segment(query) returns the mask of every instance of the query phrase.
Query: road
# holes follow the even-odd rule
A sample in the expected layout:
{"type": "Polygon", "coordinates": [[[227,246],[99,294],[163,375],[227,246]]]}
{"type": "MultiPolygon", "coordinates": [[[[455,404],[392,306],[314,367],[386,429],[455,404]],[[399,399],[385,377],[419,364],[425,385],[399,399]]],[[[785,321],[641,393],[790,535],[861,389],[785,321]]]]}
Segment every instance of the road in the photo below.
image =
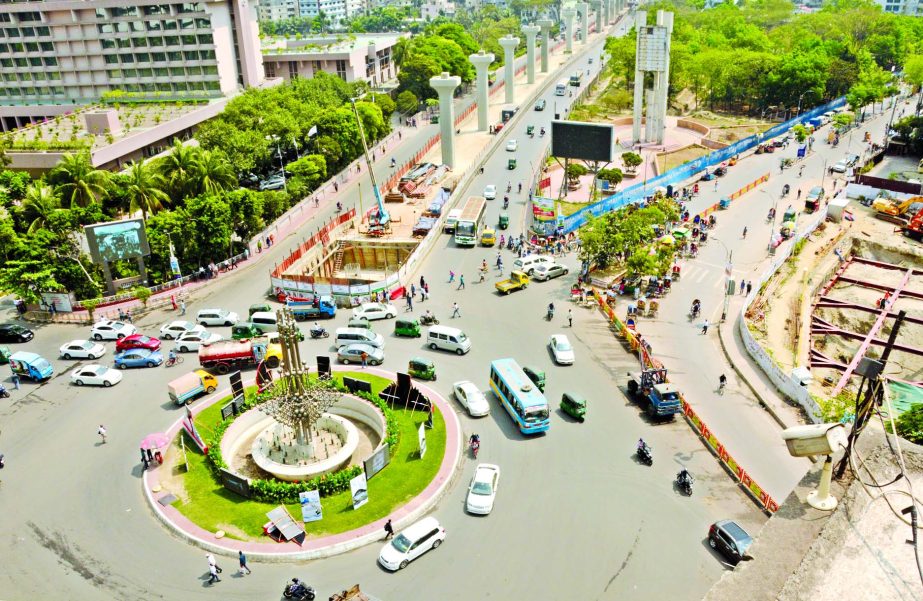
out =
{"type": "MultiPolygon", "coordinates": [[[[463,357],[429,351],[417,340],[389,338],[384,368],[401,370],[411,354],[432,357],[440,375],[435,387],[448,397],[451,382],[470,378],[486,390],[489,361],[507,355],[545,368],[550,379],[546,393],[553,407],[565,389],[580,392],[590,400],[588,422],[578,425],[554,410],[549,434],[525,440],[495,403],[491,416],[475,420],[460,414],[466,433],[478,432],[482,439],[481,461],[499,464],[503,470],[496,510],[487,518],[468,517],[461,506],[475,462],[463,460],[455,483],[434,514],[448,530],[447,543],[398,574],[387,574],[374,563],[379,549],[375,544],[335,558],[296,565],[253,563],[253,575],[240,579],[226,569],[222,583],[207,587],[204,551],[176,540],[153,518],[141,495],[137,444],[145,434],[165,429],[179,414],[165,395],[165,384],[175,373],[161,368],[128,372],[123,383],[112,389],[80,389],[67,385],[68,362],[53,360],[59,375],[43,387],[27,384],[0,408],[3,451],[7,458],[0,498],[7,534],[0,543],[5,565],[0,580],[2,598],[129,599],[277,598],[283,582],[296,574],[319,588],[321,598],[356,582],[380,599],[562,598],[605,599],[700,598],[725,569],[703,540],[710,522],[732,517],[754,533],[765,520],[725,475],[682,421],[652,427],[618,387],[635,363],[604,326],[597,311],[575,308],[573,329],[565,321],[571,277],[534,285],[502,299],[493,292],[494,271],[487,284],[476,284],[476,269],[483,258],[493,264],[495,249],[456,249],[446,237],[438,252],[431,253],[419,271],[431,284],[429,307],[448,324],[463,328],[474,341],[472,352],[463,357]],[[571,367],[554,367],[545,345],[551,333],[566,333],[575,345],[578,363],[571,367]],[[686,499],[673,490],[672,479],[682,465],[697,475],[695,495],[686,499]],[[637,464],[631,454],[640,435],[653,446],[655,462],[650,468],[637,464]],[[450,269],[467,275],[468,289],[457,290],[445,282],[450,269]],[[561,308],[554,322],[542,319],[549,298],[561,308]],[[95,431],[101,422],[109,428],[110,442],[101,445],[95,431]],[[449,320],[451,304],[458,301],[462,317],[449,320]]],[[[217,305],[243,313],[267,286],[265,263],[250,266],[222,279],[189,300],[189,313],[217,305]]],[[[88,327],[41,326],[30,349],[52,358],[63,341],[88,336],[88,327]]],[[[490,160],[471,190],[509,179],[502,150],[490,160]]],[[[548,110],[522,119],[513,134],[524,142],[526,124],[548,125],[552,116],[548,110]]],[[[152,334],[175,314],[156,312],[139,321],[143,331],[152,334]]],[[[541,144],[521,144],[517,157],[522,165],[541,156],[541,144]]],[[[324,342],[307,340],[301,348],[306,357],[333,351],[324,342]]],[[[525,223],[525,195],[513,195],[513,223],[525,223]]],[[[602,39],[574,49],[585,56],[599,56],[602,39]]],[[[291,244],[281,243],[267,250],[269,262],[284,255],[291,244]]],[[[501,201],[490,202],[489,220],[496,220],[501,201]]],[[[349,316],[342,311],[328,327],[342,326],[349,316]]],[[[390,323],[379,323],[375,329],[389,336],[390,323]]],[[[553,80],[544,94],[551,103],[553,80]]],[[[576,270],[575,256],[563,261],[576,270]]],[[[514,257],[502,251],[508,266],[514,257]]]]}

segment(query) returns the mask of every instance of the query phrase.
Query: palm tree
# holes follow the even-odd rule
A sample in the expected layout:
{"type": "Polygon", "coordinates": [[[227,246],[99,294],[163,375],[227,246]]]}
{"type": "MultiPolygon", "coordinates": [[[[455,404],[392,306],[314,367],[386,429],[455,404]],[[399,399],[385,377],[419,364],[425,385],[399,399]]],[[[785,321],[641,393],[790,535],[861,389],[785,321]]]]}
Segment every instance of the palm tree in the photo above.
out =
{"type": "Polygon", "coordinates": [[[197,172],[201,149],[197,146],[185,145],[182,141],[177,139],[174,143],[172,149],[164,157],[159,160],[157,165],[159,174],[164,178],[167,187],[173,198],[182,199],[192,193],[194,179],[197,172]]]}
{"type": "Polygon", "coordinates": [[[25,193],[21,208],[22,214],[30,223],[27,233],[32,234],[39,229],[43,228],[52,214],[61,209],[59,199],[52,187],[40,180],[30,184],[25,193]]]}
{"type": "Polygon", "coordinates": [[[55,185],[55,190],[66,202],[70,207],[79,206],[84,207],[106,195],[110,174],[106,171],[94,169],[90,160],[89,152],[82,152],[77,154],[65,153],[58,164],[49,174],[48,178],[50,183],[55,185]]]}
{"type": "Polygon", "coordinates": [[[138,211],[142,211],[142,217],[145,222],[148,213],[154,213],[163,208],[163,204],[170,204],[170,196],[162,189],[165,185],[164,178],[145,162],[132,162],[128,167],[125,182],[126,195],[130,201],[130,212],[134,213],[138,211]]]}
{"type": "Polygon", "coordinates": [[[237,186],[237,179],[230,163],[223,154],[203,149],[199,154],[197,169],[194,178],[194,189],[201,194],[215,194],[237,186]]]}

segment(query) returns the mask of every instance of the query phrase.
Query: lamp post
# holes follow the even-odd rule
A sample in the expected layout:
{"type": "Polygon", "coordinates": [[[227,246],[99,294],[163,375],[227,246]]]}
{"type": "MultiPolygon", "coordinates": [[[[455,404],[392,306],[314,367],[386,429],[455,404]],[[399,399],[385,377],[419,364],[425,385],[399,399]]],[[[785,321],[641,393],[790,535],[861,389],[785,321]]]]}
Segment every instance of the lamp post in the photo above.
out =
{"type": "Polygon", "coordinates": [[[280,168],[283,181],[283,188],[287,193],[287,180],[284,165],[283,157],[281,153],[280,143],[279,145],[280,140],[279,136],[273,134],[266,136],[266,140],[273,142],[276,146],[277,151],[277,155],[280,161],[280,168]]]}
{"type": "Polygon", "coordinates": [[[722,309],[721,322],[725,321],[727,316],[729,305],[729,300],[731,292],[733,267],[732,262],[733,253],[723,241],[715,237],[710,238],[720,243],[726,252],[726,264],[725,268],[726,278],[725,294],[722,309]]]}
{"type": "Polygon", "coordinates": [[[778,201],[778,197],[772,195],[766,190],[760,190],[766,195],[770,196],[773,204],[772,209],[773,217],[771,221],[771,229],[768,246],[768,251],[770,255],[774,255],[775,251],[773,243],[775,232],[775,226],[778,201]]]}
{"type": "Polygon", "coordinates": [[[814,92],[816,93],[814,89],[813,88],[809,88],[809,89],[802,93],[799,97],[798,105],[796,113],[796,117],[800,115],[801,107],[801,103],[803,98],[806,94],[810,92],[814,92]]]}

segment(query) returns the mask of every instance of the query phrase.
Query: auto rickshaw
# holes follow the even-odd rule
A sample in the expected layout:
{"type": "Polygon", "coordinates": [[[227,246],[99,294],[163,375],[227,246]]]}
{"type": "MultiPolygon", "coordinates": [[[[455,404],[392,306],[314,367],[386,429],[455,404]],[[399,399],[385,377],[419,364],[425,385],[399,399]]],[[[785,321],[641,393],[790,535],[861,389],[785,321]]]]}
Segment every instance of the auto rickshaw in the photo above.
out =
{"type": "Polygon", "coordinates": [[[410,359],[408,366],[408,372],[410,376],[420,379],[435,381],[437,378],[434,363],[430,360],[425,358],[415,357],[410,359]]]}
{"type": "Polygon", "coordinates": [[[789,206],[786,210],[783,217],[782,222],[795,222],[797,212],[793,207],[789,206]]]}
{"type": "Polygon", "coordinates": [[[0,347],[0,364],[5,364],[9,363],[11,352],[9,348],[4,346],[5,347],[0,347]]]}
{"type": "Polygon", "coordinates": [[[494,246],[496,242],[496,237],[495,230],[491,228],[485,228],[482,232],[480,238],[480,242],[481,246],[485,246],[490,247],[494,246]]]}
{"type": "Polygon", "coordinates": [[[256,303],[249,306],[248,312],[248,317],[252,315],[257,312],[272,312],[273,310],[271,306],[267,303],[256,303]]]}
{"type": "Polygon", "coordinates": [[[720,199],[719,204],[719,208],[722,209],[728,209],[731,203],[730,199],[726,197],[720,199]]]}
{"type": "Polygon", "coordinates": [[[542,393],[545,390],[546,378],[545,372],[538,368],[533,366],[523,366],[523,371],[542,393]]]}
{"type": "Polygon", "coordinates": [[[254,338],[259,336],[263,333],[258,327],[250,322],[237,323],[232,328],[232,339],[237,340],[254,338]]]}
{"type": "Polygon", "coordinates": [[[395,322],[394,334],[397,336],[410,337],[420,337],[421,335],[420,325],[417,319],[397,319],[395,322]]]}
{"type": "Polygon", "coordinates": [[[516,168],[517,164],[517,160],[512,158],[508,160],[508,170],[513,170],[516,168]]]}
{"type": "Polygon", "coordinates": [[[368,330],[371,330],[371,325],[368,319],[364,317],[351,317],[347,323],[346,327],[351,328],[356,328],[368,330]]]}
{"type": "Polygon", "coordinates": [[[528,125],[526,130],[526,134],[530,137],[533,137],[535,128],[534,125],[528,125]]]}
{"type": "Polygon", "coordinates": [[[562,394],[560,405],[561,410],[565,413],[576,419],[582,423],[585,419],[586,409],[586,401],[581,395],[574,393],[566,392],[562,394]]]}
{"type": "Polygon", "coordinates": [[[509,223],[509,217],[508,213],[500,213],[499,218],[498,225],[499,229],[504,230],[508,229],[509,223]]]}

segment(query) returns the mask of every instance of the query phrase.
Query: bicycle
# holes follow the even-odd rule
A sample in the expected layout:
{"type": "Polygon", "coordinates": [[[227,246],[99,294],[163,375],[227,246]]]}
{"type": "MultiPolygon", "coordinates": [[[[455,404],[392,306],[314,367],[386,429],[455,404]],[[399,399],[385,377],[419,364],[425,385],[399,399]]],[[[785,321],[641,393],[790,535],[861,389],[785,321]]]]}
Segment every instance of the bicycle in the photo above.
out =
{"type": "Polygon", "coordinates": [[[172,360],[168,358],[165,362],[165,367],[168,368],[178,364],[182,364],[184,361],[184,357],[180,355],[176,355],[172,360]]]}

